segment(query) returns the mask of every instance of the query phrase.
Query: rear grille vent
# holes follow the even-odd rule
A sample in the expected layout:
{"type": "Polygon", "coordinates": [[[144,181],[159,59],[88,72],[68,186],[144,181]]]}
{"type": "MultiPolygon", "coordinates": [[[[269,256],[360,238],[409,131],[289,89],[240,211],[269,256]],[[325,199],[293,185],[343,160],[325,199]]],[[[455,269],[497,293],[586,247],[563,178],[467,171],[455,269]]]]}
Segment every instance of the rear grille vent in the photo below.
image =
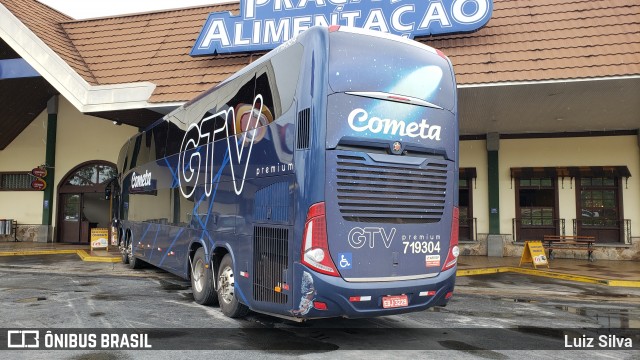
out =
{"type": "Polygon", "coordinates": [[[308,149],[310,144],[310,117],[310,108],[308,108],[303,110],[298,113],[297,128],[297,149],[308,149]]]}
{"type": "Polygon", "coordinates": [[[253,245],[254,247],[254,258],[253,269],[254,275],[253,292],[254,300],[258,301],[282,304],[287,304],[287,295],[275,290],[281,289],[286,281],[285,274],[288,262],[288,229],[267,227],[254,227],[253,245]]]}
{"type": "Polygon", "coordinates": [[[337,155],[336,162],[336,181],[338,202],[340,213],[345,220],[357,222],[401,223],[432,223],[440,221],[444,212],[446,200],[447,170],[447,163],[430,162],[419,167],[402,164],[377,163],[368,161],[363,156],[337,155]]]}

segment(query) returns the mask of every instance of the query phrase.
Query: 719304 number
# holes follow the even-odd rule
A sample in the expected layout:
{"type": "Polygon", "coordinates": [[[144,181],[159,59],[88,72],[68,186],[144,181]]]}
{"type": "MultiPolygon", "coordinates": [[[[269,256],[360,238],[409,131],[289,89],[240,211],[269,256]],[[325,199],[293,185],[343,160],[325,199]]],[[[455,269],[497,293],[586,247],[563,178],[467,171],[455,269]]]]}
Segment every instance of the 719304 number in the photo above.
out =
{"type": "Polygon", "coordinates": [[[434,241],[412,241],[414,242],[403,241],[405,254],[409,253],[414,254],[425,254],[440,253],[440,241],[432,242],[434,241]]]}

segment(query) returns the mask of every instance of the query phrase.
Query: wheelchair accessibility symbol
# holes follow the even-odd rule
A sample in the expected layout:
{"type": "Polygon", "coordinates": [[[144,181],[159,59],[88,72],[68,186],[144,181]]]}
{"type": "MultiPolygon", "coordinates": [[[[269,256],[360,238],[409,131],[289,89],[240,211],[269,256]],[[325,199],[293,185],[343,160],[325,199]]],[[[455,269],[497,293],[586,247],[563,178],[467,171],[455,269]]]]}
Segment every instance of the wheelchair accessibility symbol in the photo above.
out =
{"type": "Polygon", "coordinates": [[[339,264],[340,269],[351,269],[352,267],[352,253],[340,253],[338,254],[339,258],[339,264]]]}

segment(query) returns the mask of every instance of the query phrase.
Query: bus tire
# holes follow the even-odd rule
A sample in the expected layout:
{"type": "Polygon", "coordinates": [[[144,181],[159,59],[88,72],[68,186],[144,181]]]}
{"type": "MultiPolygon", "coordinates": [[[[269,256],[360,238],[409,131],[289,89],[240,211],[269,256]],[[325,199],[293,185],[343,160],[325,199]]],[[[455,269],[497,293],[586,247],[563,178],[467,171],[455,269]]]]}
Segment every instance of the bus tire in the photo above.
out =
{"type": "Polygon", "coordinates": [[[131,240],[130,242],[129,240],[127,249],[128,264],[131,269],[140,269],[144,266],[144,262],[133,255],[132,246],[131,240]]]}
{"type": "Polygon", "coordinates": [[[120,243],[119,247],[121,250],[121,262],[126,265],[127,264],[129,264],[129,259],[128,248],[126,244],[125,240],[121,240],[124,241],[120,243]]]}
{"type": "Polygon", "coordinates": [[[191,262],[191,283],[194,300],[197,303],[201,305],[217,305],[218,301],[218,295],[213,286],[213,272],[211,266],[207,266],[204,248],[200,247],[196,252],[191,262]]]}
{"type": "Polygon", "coordinates": [[[235,284],[233,268],[233,262],[230,254],[226,254],[221,261],[218,273],[218,287],[217,292],[219,304],[223,314],[231,318],[243,317],[247,315],[250,309],[245,305],[239,302],[235,292],[235,284]]]}

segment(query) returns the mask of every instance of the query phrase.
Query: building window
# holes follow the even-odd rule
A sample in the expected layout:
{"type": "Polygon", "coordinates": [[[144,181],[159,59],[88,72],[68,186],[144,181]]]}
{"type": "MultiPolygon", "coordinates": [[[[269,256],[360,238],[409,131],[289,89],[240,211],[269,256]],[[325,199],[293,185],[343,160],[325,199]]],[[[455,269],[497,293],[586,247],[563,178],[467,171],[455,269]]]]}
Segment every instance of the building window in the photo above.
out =
{"type": "Polygon", "coordinates": [[[555,235],[561,233],[562,222],[557,218],[558,199],[557,188],[557,179],[552,177],[520,178],[516,180],[516,218],[514,222],[517,240],[526,240],[541,239],[545,235],[555,235]]]}
{"type": "Polygon", "coordinates": [[[621,219],[623,218],[621,210],[620,183],[620,178],[614,177],[583,177],[579,179],[577,188],[578,216],[576,231],[578,235],[594,236],[598,242],[618,242],[621,238],[621,219]]]}
{"type": "Polygon", "coordinates": [[[85,166],[79,169],[64,182],[64,185],[79,186],[93,186],[106,183],[117,175],[117,170],[112,166],[105,164],[90,164],[92,165],[85,166]]]}
{"type": "Polygon", "coordinates": [[[520,217],[523,225],[528,226],[553,226],[554,218],[555,189],[553,179],[547,178],[542,179],[520,179],[519,183],[520,187],[519,193],[520,217]]]}
{"type": "Polygon", "coordinates": [[[617,196],[617,188],[615,179],[609,178],[583,178],[580,180],[581,186],[580,197],[580,201],[582,224],[586,226],[616,226],[619,218],[617,196]]]}
{"type": "Polygon", "coordinates": [[[7,172],[5,173],[0,173],[0,191],[36,191],[31,187],[31,183],[36,178],[29,173],[21,172],[7,172]]]}

